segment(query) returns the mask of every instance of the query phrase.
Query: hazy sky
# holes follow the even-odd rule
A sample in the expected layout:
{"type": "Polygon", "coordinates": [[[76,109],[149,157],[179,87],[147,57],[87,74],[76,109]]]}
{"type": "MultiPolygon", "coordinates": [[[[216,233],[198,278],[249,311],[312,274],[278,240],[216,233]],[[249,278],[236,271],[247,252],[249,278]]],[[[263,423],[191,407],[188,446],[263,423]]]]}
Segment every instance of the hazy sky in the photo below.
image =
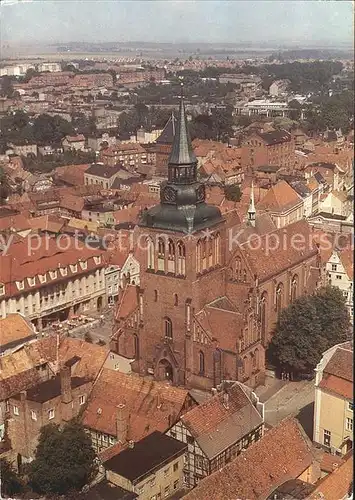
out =
{"type": "Polygon", "coordinates": [[[305,41],[352,42],[353,34],[353,3],[345,0],[285,0],[281,1],[247,0],[221,0],[74,0],[1,0],[1,37],[3,41],[17,42],[78,41],[130,41],[185,42],[294,41],[306,45],[305,41]]]}

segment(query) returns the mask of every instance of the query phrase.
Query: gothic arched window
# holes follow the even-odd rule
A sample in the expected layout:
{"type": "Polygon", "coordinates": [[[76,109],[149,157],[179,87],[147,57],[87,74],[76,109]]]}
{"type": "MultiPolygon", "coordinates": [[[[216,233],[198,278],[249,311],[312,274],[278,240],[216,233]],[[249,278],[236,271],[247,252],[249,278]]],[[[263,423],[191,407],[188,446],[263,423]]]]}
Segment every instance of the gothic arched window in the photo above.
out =
{"type": "Polygon", "coordinates": [[[201,265],[202,249],[202,245],[201,240],[198,240],[196,247],[196,271],[197,273],[201,272],[201,265]]]}
{"type": "Polygon", "coordinates": [[[218,232],[215,236],[214,242],[215,246],[215,263],[216,265],[221,263],[221,237],[219,233],[218,232]]]}
{"type": "Polygon", "coordinates": [[[148,254],[148,269],[154,269],[155,266],[154,261],[154,245],[152,240],[150,239],[152,238],[148,238],[147,244],[148,254]]]}
{"type": "Polygon", "coordinates": [[[176,294],[174,294],[174,305],[177,306],[178,306],[178,295],[176,294]]]}
{"type": "Polygon", "coordinates": [[[213,236],[209,239],[208,250],[208,264],[207,266],[208,268],[213,267],[214,264],[213,259],[213,253],[214,247],[213,249],[214,244],[214,240],[213,236]]]}
{"type": "Polygon", "coordinates": [[[158,270],[163,271],[165,271],[165,243],[163,239],[159,237],[158,242],[158,270]]]}
{"type": "Polygon", "coordinates": [[[292,279],[291,286],[291,294],[290,299],[291,303],[294,302],[297,297],[298,293],[298,276],[296,275],[294,275],[292,279]]]}
{"type": "Polygon", "coordinates": [[[185,246],[180,240],[177,244],[177,252],[178,256],[177,267],[177,274],[180,275],[184,276],[186,272],[186,265],[185,261],[186,257],[186,251],[185,246]]]}
{"type": "Polygon", "coordinates": [[[280,282],[276,289],[276,308],[277,316],[279,317],[280,314],[283,307],[283,284],[281,283],[280,282]]]}
{"type": "Polygon", "coordinates": [[[167,264],[168,268],[168,272],[173,273],[175,273],[175,247],[173,241],[169,239],[168,242],[168,260],[167,264]]]}
{"type": "Polygon", "coordinates": [[[164,317],[164,334],[166,338],[171,339],[173,338],[173,335],[172,322],[170,318],[166,317],[165,319],[164,317]]]}
{"type": "Polygon", "coordinates": [[[205,371],[205,359],[204,354],[201,350],[199,353],[199,374],[203,375],[205,371]]]}
{"type": "Polygon", "coordinates": [[[201,243],[202,257],[202,270],[205,270],[207,267],[207,243],[206,238],[204,238],[201,243]]]}
{"type": "Polygon", "coordinates": [[[267,294],[268,293],[264,292],[261,297],[260,306],[260,313],[261,333],[264,339],[264,337],[266,333],[267,313],[267,294]]]}
{"type": "Polygon", "coordinates": [[[237,281],[241,281],[241,258],[238,256],[237,255],[235,262],[235,278],[237,281]]]}

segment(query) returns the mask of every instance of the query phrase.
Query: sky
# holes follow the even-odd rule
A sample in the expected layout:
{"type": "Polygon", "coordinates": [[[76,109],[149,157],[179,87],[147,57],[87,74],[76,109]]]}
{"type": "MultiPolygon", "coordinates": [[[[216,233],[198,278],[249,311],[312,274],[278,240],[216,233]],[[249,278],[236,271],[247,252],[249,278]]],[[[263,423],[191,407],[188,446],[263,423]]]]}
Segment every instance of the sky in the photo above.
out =
{"type": "Polygon", "coordinates": [[[57,0],[0,0],[1,41],[16,43],[88,41],[95,42],[145,41],[152,42],[191,42],[232,43],[253,41],[263,44],[267,42],[286,42],[301,43],[304,47],[312,42],[324,41],[336,44],[346,43],[351,44],[353,39],[353,2],[345,0],[225,0],[219,1],[209,0],[57,0]]]}

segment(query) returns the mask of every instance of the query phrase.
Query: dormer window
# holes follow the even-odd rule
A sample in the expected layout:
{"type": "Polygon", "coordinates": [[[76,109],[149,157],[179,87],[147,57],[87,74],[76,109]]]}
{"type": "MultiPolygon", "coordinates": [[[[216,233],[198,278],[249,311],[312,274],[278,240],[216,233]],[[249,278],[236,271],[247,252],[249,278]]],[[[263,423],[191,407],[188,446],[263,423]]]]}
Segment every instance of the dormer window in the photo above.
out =
{"type": "Polygon", "coordinates": [[[60,272],[62,276],[66,276],[67,274],[67,268],[60,268],[60,272]]]}
{"type": "Polygon", "coordinates": [[[29,278],[27,278],[27,280],[30,287],[35,286],[35,278],[33,277],[29,278]]]}
{"type": "Polygon", "coordinates": [[[87,261],[80,261],[80,265],[83,270],[86,270],[87,268],[87,261]]]}
{"type": "Polygon", "coordinates": [[[24,281],[16,281],[16,285],[19,290],[23,290],[24,288],[24,281]]]}
{"type": "Polygon", "coordinates": [[[0,284],[0,296],[5,295],[5,285],[1,283],[0,284]]]}
{"type": "Polygon", "coordinates": [[[38,275],[40,283],[45,283],[46,281],[46,274],[40,275],[42,274],[38,275]]]}
{"type": "Polygon", "coordinates": [[[96,265],[99,265],[101,262],[101,256],[94,256],[94,261],[96,265]]]}
{"type": "Polygon", "coordinates": [[[72,273],[76,273],[78,268],[77,265],[77,264],[73,265],[70,265],[70,269],[72,273]]]}
{"type": "Polygon", "coordinates": [[[50,277],[52,280],[57,279],[57,271],[49,271],[50,277]]]}

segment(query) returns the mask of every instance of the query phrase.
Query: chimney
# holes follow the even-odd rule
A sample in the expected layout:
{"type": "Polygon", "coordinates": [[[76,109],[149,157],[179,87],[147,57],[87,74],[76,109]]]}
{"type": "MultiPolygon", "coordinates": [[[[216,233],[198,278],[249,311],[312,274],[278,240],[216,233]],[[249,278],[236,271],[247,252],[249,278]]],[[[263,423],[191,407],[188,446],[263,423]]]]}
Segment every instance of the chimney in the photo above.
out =
{"type": "Polygon", "coordinates": [[[127,441],[128,427],[128,419],[126,403],[124,399],[122,399],[122,401],[117,405],[116,422],[116,436],[118,441],[122,444],[126,442],[127,441]]]}
{"type": "Polygon", "coordinates": [[[63,403],[69,403],[72,401],[71,384],[71,368],[66,365],[61,368],[60,373],[61,394],[63,403]]]}

